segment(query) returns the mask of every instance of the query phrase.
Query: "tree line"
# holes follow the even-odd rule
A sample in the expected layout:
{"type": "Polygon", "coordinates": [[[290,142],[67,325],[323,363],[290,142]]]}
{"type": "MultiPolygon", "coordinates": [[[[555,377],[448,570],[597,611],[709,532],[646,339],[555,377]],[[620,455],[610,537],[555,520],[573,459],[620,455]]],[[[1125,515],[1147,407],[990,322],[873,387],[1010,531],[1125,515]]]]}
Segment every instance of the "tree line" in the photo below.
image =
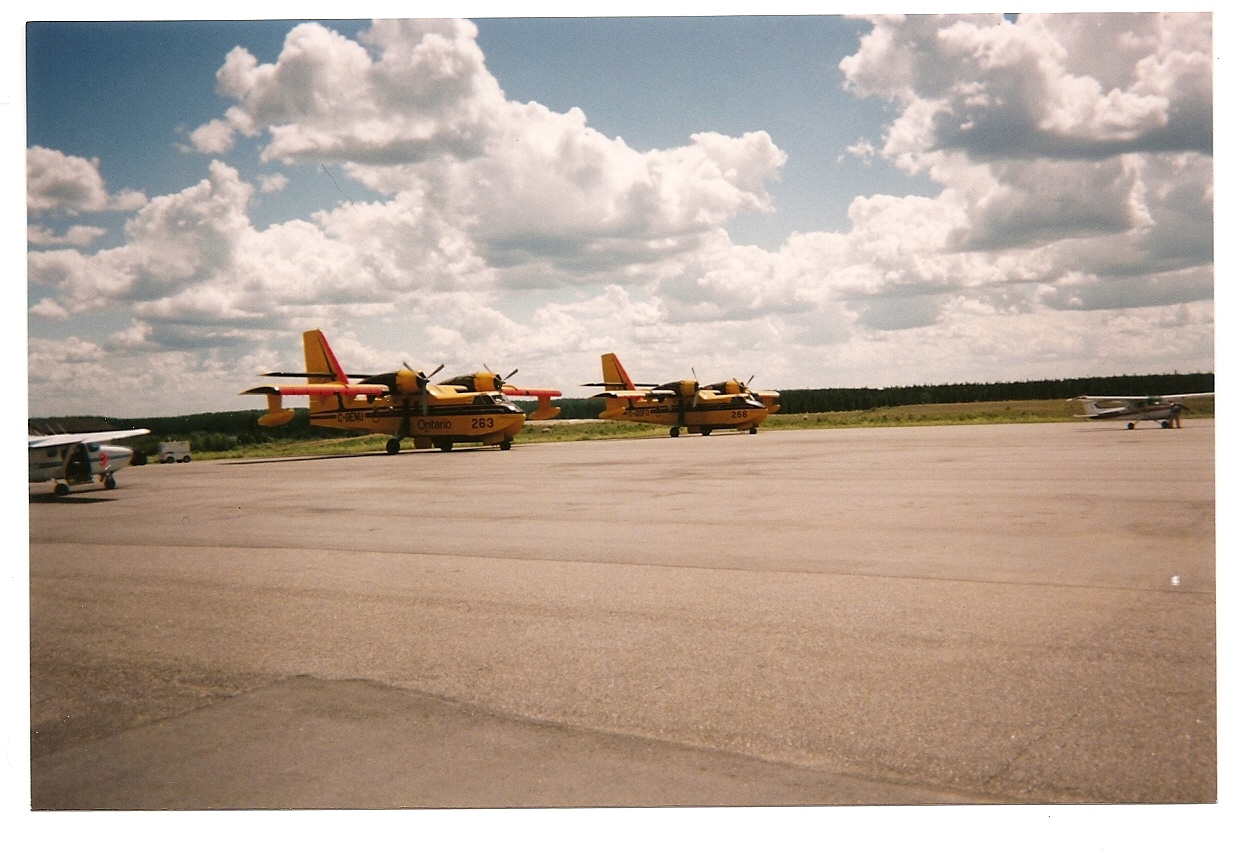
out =
{"type": "MultiPolygon", "coordinates": [[[[1157,395],[1214,391],[1214,373],[1177,373],[1011,382],[899,386],[883,388],[833,388],[780,390],[781,414],[809,414],[825,412],[858,411],[917,404],[998,402],[1029,400],[1066,399],[1082,395],[1157,395]]],[[[342,431],[310,425],[308,409],[297,408],[290,424],[277,429],[260,428],[257,421],[263,410],[251,410],[137,419],[90,417],[30,418],[30,432],[78,432],[146,427],[152,434],[125,443],[153,455],[160,440],[189,440],[193,449],[204,451],[224,451],[242,445],[260,444],[283,439],[299,440],[342,436],[342,431]]],[[[588,419],[598,417],[605,403],[599,398],[562,398],[553,402],[561,408],[561,419],[588,419]]],[[[514,401],[528,412],[534,410],[535,401],[514,401]]]]}
{"type": "Polygon", "coordinates": [[[905,405],[1067,399],[1083,395],[1101,396],[1112,395],[1134,396],[1208,392],[1214,391],[1214,373],[1179,374],[1131,375],[1088,378],[990,383],[962,383],[938,385],[919,385],[873,389],[861,388],[797,389],[780,392],[781,413],[800,414],[840,411],[856,411],[905,405]]]}
{"type": "MultiPolygon", "coordinates": [[[[886,387],[798,389],[779,390],[781,414],[810,414],[826,412],[863,411],[881,408],[922,404],[997,402],[1032,400],[1067,399],[1082,395],[1101,396],[1111,394],[1129,396],[1208,392],[1214,391],[1214,373],[1129,375],[1087,378],[987,383],[964,383],[886,387]]],[[[560,418],[595,418],[604,407],[603,399],[568,399],[554,401],[562,410],[560,418]]]]}

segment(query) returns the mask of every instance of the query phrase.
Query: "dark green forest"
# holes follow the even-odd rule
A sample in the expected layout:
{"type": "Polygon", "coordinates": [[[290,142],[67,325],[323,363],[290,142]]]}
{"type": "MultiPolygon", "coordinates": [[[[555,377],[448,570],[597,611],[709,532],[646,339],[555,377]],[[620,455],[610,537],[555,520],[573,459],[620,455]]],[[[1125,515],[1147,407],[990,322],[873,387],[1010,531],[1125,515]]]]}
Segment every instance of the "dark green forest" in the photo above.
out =
{"type": "Polygon", "coordinates": [[[968,383],[882,388],[791,390],[781,392],[781,412],[788,414],[867,410],[882,407],[942,403],[967,403],[1067,399],[1082,395],[1153,395],[1214,392],[1214,373],[1167,374],[993,383],[968,383]]]}
{"type": "MultiPolygon", "coordinates": [[[[879,388],[836,388],[780,390],[781,414],[809,414],[827,412],[862,411],[893,406],[946,403],[966,403],[1066,399],[1081,395],[1151,395],[1208,392],[1214,391],[1214,373],[1181,374],[1170,374],[1125,376],[998,383],[967,383],[879,388]]],[[[594,418],[604,408],[601,399],[558,399],[562,418],[594,418]]]]}
{"type": "MultiPolygon", "coordinates": [[[[995,383],[966,383],[878,388],[833,388],[780,390],[781,414],[805,414],[870,410],[905,405],[1067,399],[1081,395],[1157,395],[1214,391],[1214,373],[1177,373],[995,383]]],[[[160,440],[189,440],[196,451],[224,451],[247,445],[261,444],[280,439],[309,439],[339,437],[343,431],[310,426],[307,409],[295,409],[295,418],[286,426],[276,430],[264,429],[256,423],[263,409],[138,419],[73,416],[29,419],[31,432],[83,431],[145,427],[151,430],[151,435],[125,442],[148,454],[153,454],[160,440]]],[[[560,419],[597,418],[604,401],[592,398],[566,398],[555,401],[562,408],[560,419]]],[[[517,401],[524,409],[533,410],[535,401],[517,401]]]]}

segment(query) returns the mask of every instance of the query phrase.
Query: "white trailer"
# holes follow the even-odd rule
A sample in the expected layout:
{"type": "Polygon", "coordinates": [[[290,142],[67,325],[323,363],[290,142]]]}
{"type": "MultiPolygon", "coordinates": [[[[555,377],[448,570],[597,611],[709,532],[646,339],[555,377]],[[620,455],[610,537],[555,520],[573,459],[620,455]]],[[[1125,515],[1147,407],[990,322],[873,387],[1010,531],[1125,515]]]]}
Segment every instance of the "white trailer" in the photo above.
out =
{"type": "Polygon", "coordinates": [[[158,456],[160,464],[173,463],[187,463],[191,461],[189,441],[168,441],[159,443],[158,456]]]}

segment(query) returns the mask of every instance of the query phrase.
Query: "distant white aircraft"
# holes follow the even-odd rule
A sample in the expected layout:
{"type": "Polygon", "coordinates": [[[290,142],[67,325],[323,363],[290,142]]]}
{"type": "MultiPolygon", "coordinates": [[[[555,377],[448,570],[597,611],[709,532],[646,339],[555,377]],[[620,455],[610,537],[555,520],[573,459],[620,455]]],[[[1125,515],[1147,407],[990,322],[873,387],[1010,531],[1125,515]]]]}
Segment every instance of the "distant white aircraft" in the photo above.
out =
{"type": "Polygon", "coordinates": [[[1159,422],[1162,428],[1181,428],[1181,413],[1190,410],[1181,401],[1192,398],[1213,397],[1215,392],[1203,392],[1171,395],[1129,396],[1080,396],[1071,399],[1084,405],[1085,414],[1078,416],[1093,419],[1117,419],[1127,421],[1127,429],[1133,429],[1137,422],[1147,420],[1159,422]]]}
{"type": "Polygon", "coordinates": [[[103,442],[149,434],[148,428],[84,433],[61,433],[38,436],[28,435],[29,465],[29,483],[55,481],[54,493],[59,496],[68,494],[71,486],[90,484],[96,476],[105,489],[116,488],[115,473],[130,463],[134,451],[128,447],[102,444],[103,442]]]}

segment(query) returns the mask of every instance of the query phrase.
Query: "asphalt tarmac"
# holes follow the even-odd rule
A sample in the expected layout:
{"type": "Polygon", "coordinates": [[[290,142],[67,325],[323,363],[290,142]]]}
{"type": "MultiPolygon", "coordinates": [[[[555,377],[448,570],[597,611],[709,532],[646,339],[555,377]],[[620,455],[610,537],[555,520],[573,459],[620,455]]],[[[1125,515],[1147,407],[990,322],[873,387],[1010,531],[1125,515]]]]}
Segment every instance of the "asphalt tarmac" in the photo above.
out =
{"type": "Polygon", "coordinates": [[[31,799],[34,810],[411,808],[952,803],[1205,803],[1217,800],[1214,421],[1188,420],[1181,431],[1094,423],[793,431],[584,442],[292,460],[149,465],[120,472],[116,491],[84,490],[54,501],[46,484],[30,486],[31,799]]]}

